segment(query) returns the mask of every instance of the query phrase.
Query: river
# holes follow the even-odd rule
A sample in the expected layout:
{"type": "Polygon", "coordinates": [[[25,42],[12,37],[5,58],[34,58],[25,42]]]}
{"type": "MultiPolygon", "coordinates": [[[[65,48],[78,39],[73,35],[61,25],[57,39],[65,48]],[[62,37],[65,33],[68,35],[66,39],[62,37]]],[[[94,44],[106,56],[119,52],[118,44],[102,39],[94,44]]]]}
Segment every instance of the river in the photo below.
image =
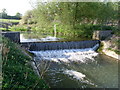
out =
{"type": "MultiPolygon", "coordinates": [[[[39,69],[43,75],[42,75],[47,83],[53,88],[118,88],[118,68],[120,68],[120,66],[118,66],[118,60],[115,59],[110,57],[103,54],[100,54],[88,48],[89,49],[74,49],[56,50],[37,51],[33,51],[31,52],[35,54],[35,56],[34,58],[37,63],[39,69]],[[48,69],[45,69],[46,68],[48,69]]],[[[40,38],[39,40],[41,40],[40,38]]]]}
{"type": "Polygon", "coordinates": [[[44,65],[40,65],[39,68],[42,73],[44,71],[42,71],[45,66],[45,65],[49,66],[46,73],[44,74],[44,78],[49,85],[54,88],[91,88],[95,87],[100,88],[117,88],[118,86],[118,64],[117,60],[102,54],[99,54],[93,51],[89,51],[71,50],[66,52],[62,51],[63,55],[62,56],[60,50],[56,50],[58,51],[42,51],[44,52],[38,51],[33,51],[35,54],[36,55],[35,60],[37,60],[37,63],[38,65],[42,63],[44,65]],[[41,58],[43,59],[40,59],[41,58]],[[44,60],[46,61],[43,61],[44,60]]]}

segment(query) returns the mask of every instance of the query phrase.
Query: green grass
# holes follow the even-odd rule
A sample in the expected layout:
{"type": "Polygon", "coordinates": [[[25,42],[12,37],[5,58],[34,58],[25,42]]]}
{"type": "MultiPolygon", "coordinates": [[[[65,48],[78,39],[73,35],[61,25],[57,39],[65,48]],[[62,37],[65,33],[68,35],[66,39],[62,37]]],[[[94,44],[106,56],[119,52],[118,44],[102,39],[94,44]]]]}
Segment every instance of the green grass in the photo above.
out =
{"type": "Polygon", "coordinates": [[[21,20],[11,19],[0,19],[0,22],[14,22],[15,23],[20,21],[21,20]]]}
{"type": "Polygon", "coordinates": [[[13,26],[8,29],[11,31],[27,31],[27,28],[25,26],[19,25],[17,26],[13,26]]]}
{"type": "Polygon", "coordinates": [[[97,51],[97,52],[102,53],[104,53],[102,51],[104,46],[103,43],[100,43],[100,46],[98,50],[97,51]]]}
{"type": "Polygon", "coordinates": [[[120,45],[120,40],[117,40],[116,43],[119,47],[120,45]]]}
{"type": "MultiPolygon", "coordinates": [[[[11,19],[0,19],[0,22],[11,23],[13,24],[21,22],[19,21],[21,20],[11,19]]],[[[4,27],[0,27],[0,30],[6,30],[6,28],[4,27]]],[[[8,29],[10,31],[12,31],[10,26],[8,29]]]]}
{"type": "Polygon", "coordinates": [[[38,76],[33,70],[33,68],[32,68],[30,63],[31,59],[27,56],[23,54],[16,44],[4,38],[3,39],[3,52],[7,52],[5,53],[7,54],[3,53],[2,57],[3,56],[2,74],[3,78],[2,88],[4,89],[7,88],[11,89],[18,88],[24,88],[28,89],[41,88],[47,88],[48,90],[48,85],[46,84],[44,80],[39,77],[38,76]]]}
{"type": "Polygon", "coordinates": [[[120,55],[120,51],[118,50],[114,50],[115,53],[119,55],[120,55]]]}
{"type": "Polygon", "coordinates": [[[109,48],[107,49],[113,51],[117,54],[120,55],[120,51],[119,50],[115,50],[111,48],[109,48]]]}
{"type": "Polygon", "coordinates": [[[0,30],[6,30],[6,28],[0,28],[0,30]]]}

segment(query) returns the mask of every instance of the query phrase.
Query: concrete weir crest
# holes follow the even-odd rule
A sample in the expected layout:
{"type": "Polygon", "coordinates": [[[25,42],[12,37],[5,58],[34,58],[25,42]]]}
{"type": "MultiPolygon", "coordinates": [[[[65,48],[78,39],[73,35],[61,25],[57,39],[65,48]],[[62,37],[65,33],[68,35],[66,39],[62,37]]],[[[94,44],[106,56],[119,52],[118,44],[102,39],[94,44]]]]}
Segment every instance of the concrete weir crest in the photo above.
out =
{"type": "Polygon", "coordinates": [[[24,47],[31,51],[39,51],[44,50],[42,51],[47,50],[56,50],[71,49],[78,49],[91,48],[95,46],[95,45],[100,43],[100,41],[98,40],[87,40],[85,41],[73,41],[59,42],[27,42],[21,43],[22,47],[24,47]]]}
{"type": "Polygon", "coordinates": [[[100,43],[100,41],[98,40],[92,40],[78,41],[57,41],[43,42],[20,42],[20,32],[2,32],[2,34],[3,36],[8,38],[12,41],[16,43],[22,44],[21,45],[21,46],[26,48],[27,50],[34,51],[49,50],[55,50],[70,49],[78,49],[91,48],[95,46],[95,45],[100,43]]]}

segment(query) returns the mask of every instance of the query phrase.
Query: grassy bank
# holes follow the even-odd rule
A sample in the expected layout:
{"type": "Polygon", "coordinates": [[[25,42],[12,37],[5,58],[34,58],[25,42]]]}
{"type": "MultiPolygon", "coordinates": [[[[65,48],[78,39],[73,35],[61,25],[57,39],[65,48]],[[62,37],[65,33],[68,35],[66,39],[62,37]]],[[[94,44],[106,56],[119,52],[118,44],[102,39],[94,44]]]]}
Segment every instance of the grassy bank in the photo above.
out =
{"type": "Polygon", "coordinates": [[[20,20],[12,19],[0,19],[0,22],[4,22],[9,23],[9,22],[14,23],[20,22],[20,20]]]}
{"type": "Polygon", "coordinates": [[[17,88],[28,88],[26,89],[35,88],[48,88],[48,86],[49,85],[45,84],[44,80],[37,76],[33,70],[33,69],[30,64],[31,59],[28,56],[24,55],[20,49],[18,49],[18,46],[14,43],[13,43],[8,40],[4,38],[3,39],[3,52],[2,54],[3,58],[2,56],[3,63],[2,67],[3,79],[2,87],[3,89],[6,88],[12,89],[17,88]]]}
{"type": "Polygon", "coordinates": [[[1,23],[0,30],[4,30],[11,31],[11,27],[18,24],[20,21],[21,20],[11,19],[0,19],[0,25],[1,23]],[[10,24],[12,24],[12,26],[8,25],[7,27],[7,23],[10,24]]]}

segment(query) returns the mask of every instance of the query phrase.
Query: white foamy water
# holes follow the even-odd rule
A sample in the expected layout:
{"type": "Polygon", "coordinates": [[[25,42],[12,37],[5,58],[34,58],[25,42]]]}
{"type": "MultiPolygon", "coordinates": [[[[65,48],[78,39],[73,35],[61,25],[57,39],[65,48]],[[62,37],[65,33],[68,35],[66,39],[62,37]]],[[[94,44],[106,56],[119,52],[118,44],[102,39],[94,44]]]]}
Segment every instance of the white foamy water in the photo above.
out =
{"type": "Polygon", "coordinates": [[[71,76],[75,79],[88,84],[95,85],[95,84],[90,81],[86,79],[85,80],[86,75],[80,72],[79,72],[72,70],[64,70],[63,73],[69,75],[67,76],[71,76]]]}
{"type": "Polygon", "coordinates": [[[96,44],[93,48],[79,49],[71,49],[57,50],[53,50],[39,51],[29,51],[35,54],[36,55],[36,59],[41,60],[50,60],[56,62],[62,62],[69,63],[74,61],[75,62],[87,63],[85,62],[87,61],[91,61],[89,60],[94,61],[94,57],[95,57],[99,54],[95,52],[94,49],[96,46],[96,44]]]}
{"type": "Polygon", "coordinates": [[[72,77],[78,80],[83,80],[85,77],[85,75],[79,72],[72,70],[66,70],[65,69],[64,74],[70,75],[68,76],[74,76],[72,77]]]}

